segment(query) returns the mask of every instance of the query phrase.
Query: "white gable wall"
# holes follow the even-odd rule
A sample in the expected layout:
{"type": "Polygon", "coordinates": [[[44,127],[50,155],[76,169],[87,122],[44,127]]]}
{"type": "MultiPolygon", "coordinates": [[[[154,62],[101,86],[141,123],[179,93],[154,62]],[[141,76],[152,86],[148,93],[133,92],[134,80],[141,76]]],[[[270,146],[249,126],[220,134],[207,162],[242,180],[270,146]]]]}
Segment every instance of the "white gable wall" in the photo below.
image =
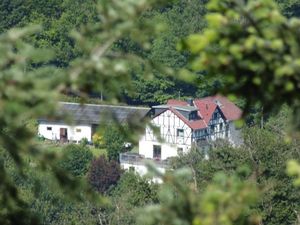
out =
{"type": "Polygon", "coordinates": [[[68,136],[68,140],[71,141],[80,141],[84,138],[85,138],[89,141],[91,141],[92,135],[92,129],[91,125],[76,125],[72,126],[61,123],[49,122],[40,122],[38,128],[38,134],[50,140],[59,140],[60,138],[60,128],[66,128],[67,130],[68,136]],[[51,130],[47,130],[48,127],[51,127],[51,130]]]}
{"type": "Polygon", "coordinates": [[[185,124],[179,117],[169,110],[152,119],[151,123],[155,126],[159,128],[160,132],[160,136],[161,136],[163,140],[159,141],[154,134],[150,127],[146,127],[146,134],[140,139],[139,144],[139,154],[143,155],[147,158],[153,158],[153,146],[156,145],[161,146],[161,159],[163,160],[169,157],[178,156],[178,148],[181,148],[184,153],[188,151],[191,147],[192,141],[192,129],[185,124]],[[178,136],[177,133],[177,129],[183,130],[182,135],[178,136]]]}
{"type": "Polygon", "coordinates": [[[226,122],[222,114],[221,114],[219,109],[217,108],[212,115],[212,117],[209,122],[209,133],[210,135],[209,140],[215,141],[216,140],[220,138],[221,139],[227,138],[226,137],[226,122]]]}

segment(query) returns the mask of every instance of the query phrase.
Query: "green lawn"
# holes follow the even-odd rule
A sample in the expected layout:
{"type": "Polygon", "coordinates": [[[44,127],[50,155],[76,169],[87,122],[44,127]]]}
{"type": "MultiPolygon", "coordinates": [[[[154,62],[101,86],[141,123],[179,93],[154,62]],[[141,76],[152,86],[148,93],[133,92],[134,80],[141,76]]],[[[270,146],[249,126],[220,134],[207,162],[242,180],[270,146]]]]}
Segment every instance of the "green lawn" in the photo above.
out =
{"type": "MultiPolygon", "coordinates": [[[[45,150],[46,151],[58,153],[64,150],[62,149],[68,144],[57,144],[46,141],[42,141],[44,142],[39,142],[39,144],[43,150],[44,148],[45,150]]],[[[95,157],[99,157],[101,155],[107,155],[107,153],[106,149],[102,148],[97,148],[93,146],[88,146],[90,150],[94,156],[95,157]]]]}
{"type": "Polygon", "coordinates": [[[107,153],[106,149],[102,148],[101,149],[93,147],[90,147],[91,152],[93,153],[94,157],[99,157],[101,155],[105,155],[106,157],[107,153]]]}

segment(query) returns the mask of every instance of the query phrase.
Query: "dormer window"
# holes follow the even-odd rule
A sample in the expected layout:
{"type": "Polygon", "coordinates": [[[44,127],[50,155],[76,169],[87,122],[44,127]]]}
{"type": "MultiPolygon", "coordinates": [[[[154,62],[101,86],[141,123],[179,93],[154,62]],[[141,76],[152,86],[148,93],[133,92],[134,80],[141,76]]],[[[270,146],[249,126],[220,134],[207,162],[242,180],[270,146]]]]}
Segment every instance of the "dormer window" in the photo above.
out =
{"type": "Polygon", "coordinates": [[[195,110],[193,113],[192,111],[189,115],[189,120],[196,120],[197,118],[197,113],[195,110]]]}

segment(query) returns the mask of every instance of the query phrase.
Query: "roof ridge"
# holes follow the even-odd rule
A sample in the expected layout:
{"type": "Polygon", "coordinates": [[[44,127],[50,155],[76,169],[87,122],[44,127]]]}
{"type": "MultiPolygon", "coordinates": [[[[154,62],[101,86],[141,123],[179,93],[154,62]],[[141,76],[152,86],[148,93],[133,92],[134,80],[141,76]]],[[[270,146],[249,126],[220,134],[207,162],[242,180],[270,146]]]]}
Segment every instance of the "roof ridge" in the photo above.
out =
{"type": "Polygon", "coordinates": [[[72,102],[65,102],[61,101],[58,103],[65,104],[77,105],[90,106],[101,106],[105,107],[118,108],[122,108],[137,109],[151,109],[147,107],[132,106],[128,106],[114,105],[109,105],[93,104],[87,103],[89,104],[84,104],[72,102]]]}

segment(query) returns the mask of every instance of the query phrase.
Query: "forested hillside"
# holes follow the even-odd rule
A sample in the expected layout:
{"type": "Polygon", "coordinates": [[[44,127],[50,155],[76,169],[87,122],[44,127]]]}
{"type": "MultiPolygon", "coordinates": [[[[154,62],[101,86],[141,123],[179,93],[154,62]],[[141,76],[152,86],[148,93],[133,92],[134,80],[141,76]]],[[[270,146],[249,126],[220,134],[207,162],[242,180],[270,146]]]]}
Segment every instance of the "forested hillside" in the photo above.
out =
{"type": "MultiPolygon", "coordinates": [[[[67,67],[75,59],[84,53],[80,50],[72,37],[71,32],[74,30],[79,30],[85,24],[99,22],[99,18],[96,7],[97,1],[89,0],[85,1],[77,0],[55,0],[47,1],[29,0],[25,1],[15,0],[5,0],[0,2],[0,33],[15,27],[23,27],[28,25],[37,24],[42,25],[43,29],[42,31],[29,37],[30,41],[34,46],[38,47],[55,49],[55,56],[51,63],[59,67],[67,67]]],[[[191,34],[200,32],[205,25],[204,17],[206,13],[205,4],[208,0],[192,0],[190,1],[175,1],[162,8],[155,8],[150,11],[146,12],[141,20],[154,21],[160,21],[165,28],[159,35],[153,36],[151,45],[148,50],[143,50],[128,37],[116,43],[116,48],[126,52],[131,52],[139,54],[155,63],[159,63],[171,67],[177,72],[181,69],[189,69],[187,62],[190,54],[186,51],[178,52],[176,46],[179,41],[191,34]]],[[[221,76],[214,79],[208,79],[203,71],[199,71],[198,75],[197,82],[192,84],[185,82],[176,75],[166,76],[165,71],[154,70],[151,77],[145,77],[143,68],[135,68],[132,72],[133,92],[129,93],[124,89],[124,101],[130,104],[150,105],[154,104],[163,103],[170,98],[203,97],[214,93],[216,89],[222,85],[222,81],[221,76]]],[[[287,1],[276,0],[286,16],[300,16],[299,2],[291,0],[287,1]]]]}
{"type": "MultiPolygon", "coordinates": [[[[96,8],[96,1],[82,1],[78,0],[72,1],[67,0],[35,1],[4,0],[0,4],[0,33],[15,27],[23,27],[28,25],[37,24],[42,25],[43,29],[42,31],[29,37],[31,43],[36,47],[49,48],[54,49],[55,55],[51,63],[59,67],[66,67],[76,58],[83,54],[71,36],[71,31],[78,29],[88,23],[94,23],[99,21],[96,8]]],[[[203,18],[205,14],[205,1],[193,0],[191,1],[182,1],[160,8],[155,8],[145,14],[143,19],[150,21],[158,21],[162,22],[166,29],[158,36],[153,36],[151,48],[143,50],[129,38],[121,40],[116,44],[116,48],[126,52],[131,52],[140,54],[144,57],[153,61],[153,63],[161,63],[171,67],[177,71],[182,68],[187,68],[188,52],[177,52],[176,47],[177,43],[183,38],[190,34],[198,32],[205,26],[205,22],[203,18]]],[[[132,79],[134,92],[129,93],[124,89],[124,101],[130,104],[138,104],[142,105],[162,103],[170,98],[201,97],[212,93],[211,86],[220,85],[221,81],[208,81],[204,75],[199,74],[199,85],[187,83],[173,76],[166,77],[164,72],[158,70],[152,71],[154,76],[145,78],[143,68],[136,69],[132,71],[132,79]]]]}

